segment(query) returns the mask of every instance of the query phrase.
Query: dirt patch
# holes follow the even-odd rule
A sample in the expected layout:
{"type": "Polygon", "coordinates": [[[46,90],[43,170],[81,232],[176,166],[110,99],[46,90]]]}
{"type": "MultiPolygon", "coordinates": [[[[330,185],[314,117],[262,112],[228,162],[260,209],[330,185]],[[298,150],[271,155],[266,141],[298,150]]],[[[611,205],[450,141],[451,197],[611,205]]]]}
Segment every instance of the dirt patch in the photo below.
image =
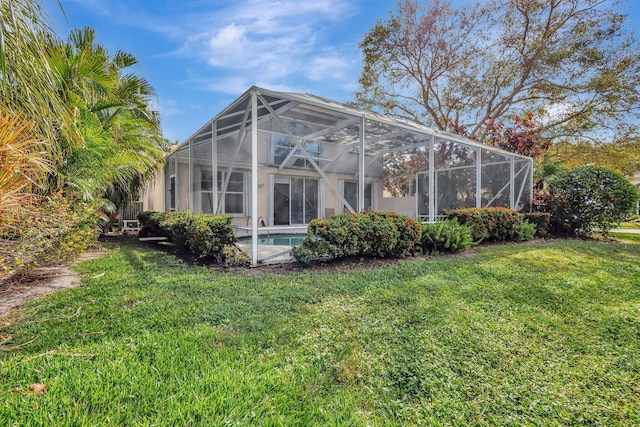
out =
{"type": "MultiPolygon", "coordinates": [[[[10,277],[0,281],[0,319],[6,318],[13,311],[29,300],[37,299],[57,291],[79,286],[81,282],[79,275],[66,264],[37,268],[28,272],[10,277]]],[[[84,253],[76,262],[80,262],[101,257],[107,252],[99,250],[91,250],[84,253]]]]}

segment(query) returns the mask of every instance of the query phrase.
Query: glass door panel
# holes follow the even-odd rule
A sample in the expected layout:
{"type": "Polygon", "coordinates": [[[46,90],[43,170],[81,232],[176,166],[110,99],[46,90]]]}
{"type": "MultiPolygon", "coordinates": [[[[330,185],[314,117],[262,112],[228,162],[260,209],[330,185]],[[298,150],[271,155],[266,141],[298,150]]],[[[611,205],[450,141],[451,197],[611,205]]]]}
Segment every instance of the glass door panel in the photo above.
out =
{"type": "Polygon", "coordinates": [[[298,178],[291,178],[291,201],[290,208],[291,224],[304,224],[304,179],[298,178]]]}
{"type": "Polygon", "coordinates": [[[305,193],[304,216],[304,224],[309,223],[313,219],[317,218],[318,214],[318,180],[309,180],[308,178],[305,182],[305,188],[304,195],[305,193]]]}
{"type": "Polygon", "coordinates": [[[286,183],[274,183],[274,198],[273,202],[274,210],[273,215],[274,221],[274,225],[289,225],[289,214],[290,210],[289,203],[290,184],[286,183]]]}

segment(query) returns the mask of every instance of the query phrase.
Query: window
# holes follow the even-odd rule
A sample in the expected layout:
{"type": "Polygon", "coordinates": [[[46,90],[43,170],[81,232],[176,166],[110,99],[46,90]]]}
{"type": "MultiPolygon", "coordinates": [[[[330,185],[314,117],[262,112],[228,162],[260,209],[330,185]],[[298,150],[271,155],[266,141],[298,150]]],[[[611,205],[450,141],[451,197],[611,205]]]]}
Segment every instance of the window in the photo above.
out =
{"type": "Polygon", "coordinates": [[[201,192],[201,212],[207,214],[212,214],[215,210],[213,204],[213,193],[214,189],[213,184],[213,174],[211,170],[207,169],[202,169],[201,172],[200,188],[201,192]]]}
{"type": "Polygon", "coordinates": [[[222,191],[228,172],[218,171],[217,176],[217,183],[218,199],[222,201],[222,207],[221,212],[229,214],[234,214],[243,215],[245,211],[244,208],[245,200],[244,187],[244,172],[232,172],[230,175],[226,193],[222,199],[222,191]]]}
{"type": "MultiPolygon", "coordinates": [[[[279,166],[285,161],[295,147],[295,144],[288,135],[273,133],[275,134],[271,134],[271,146],[272,164],[279,166]]],[[[297,148],[293,156],[285,166],[286,167],[296,167],[309,169],[313,167],[302,151],[297,148]]],[[[319,142],[310,141],[303,144],[305,149],[314,160],[320,165],[321,147],[319,142]]]]}
{"type": "Polygon", "coordinates": [[[169,210],[171,211],[175,211],[176,209],[176,175],[171,175],[170,177],[169,192],[170,197],[169,198],[170,201],[169,206],[169,210]]]}

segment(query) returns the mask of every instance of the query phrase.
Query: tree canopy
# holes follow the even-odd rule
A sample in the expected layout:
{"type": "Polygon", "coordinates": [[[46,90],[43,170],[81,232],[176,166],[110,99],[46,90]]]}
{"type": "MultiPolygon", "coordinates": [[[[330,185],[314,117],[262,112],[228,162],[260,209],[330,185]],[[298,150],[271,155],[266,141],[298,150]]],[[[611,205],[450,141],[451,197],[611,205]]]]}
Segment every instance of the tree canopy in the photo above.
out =
{"type": "Polygon", "coordinates": [[[26,263],[55,260],[82,250],[86,244],[95,240],[99,209],[127,200],[139,190],[161,162],[170,145],[162,136],[158,113],[151,108],[154,91],[150,83],[130,70],[138,61],[132,54],[119,51],[112,55],[96,41],[94,31],[89,27],[72,31],[67,41],[63,41],[48,27],[38,0],[9,1],[0,0],[0,173],[0,271],[10,270],[26,263]]]}
{"type": "Polygon", "coordinates": [[[363,105],[403,119],[424,124],[441,130],[466,129],[470,137],[485,142],[495,136],[495,124],[533,113],[537,130],[544,140],[596,146],[600,143],[613,143],[621,146],[636,142],[640,115],[640,46],[624,25],[626,16],[619,11],[620,2],[597,0],[492,0],[472,6],[454,7],[443,1],[401,0],[387,19],[378,21],[359,43],[363,53],[363,65],[357,99],[363,105]]]}

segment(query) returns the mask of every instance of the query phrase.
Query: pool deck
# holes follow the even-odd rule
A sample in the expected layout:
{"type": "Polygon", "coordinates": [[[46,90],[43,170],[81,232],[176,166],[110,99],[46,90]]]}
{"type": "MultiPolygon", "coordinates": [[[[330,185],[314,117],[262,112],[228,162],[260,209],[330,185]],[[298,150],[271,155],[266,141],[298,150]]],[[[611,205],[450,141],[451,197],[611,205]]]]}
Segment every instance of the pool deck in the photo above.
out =
{"type": "MultiPolygon", "coordinates": [[[[290,252],[293,246],[277,245],[258,245],[258,264],[272,264],[292,262],[294,259],[290,252]]],[[[246,253],[251,254],[252,248],[250,243],[236,243],[236,246],[246,253]]]]}

